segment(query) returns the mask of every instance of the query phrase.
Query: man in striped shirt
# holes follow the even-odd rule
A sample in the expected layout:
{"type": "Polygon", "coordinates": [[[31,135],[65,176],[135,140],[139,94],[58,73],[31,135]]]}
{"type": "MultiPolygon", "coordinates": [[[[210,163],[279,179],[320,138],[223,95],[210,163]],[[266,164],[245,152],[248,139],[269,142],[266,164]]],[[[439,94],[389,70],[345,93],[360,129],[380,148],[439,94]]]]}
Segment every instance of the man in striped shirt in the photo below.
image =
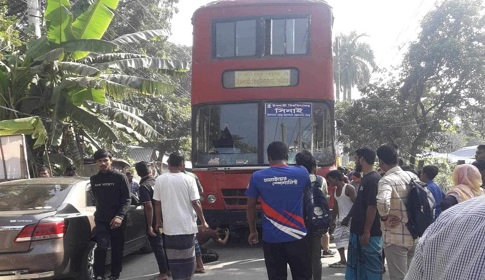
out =
{"type": "Polygon", "coordinates": [[[415,241],[406,226],[408,219],[405,205],[408,193],[407,186],[411,179],[418,180],[417,176],[410,172],[403,171],[398,164],[398,151],[393,145],[385,144],[379,147],[376,152],[379,159],[379,166],[386,173],[380,180],[378,185],[377,204],[377,208],[381,218],[381,228],[383,232],[383,246],[389,269],[390,279],[404,279],[414,254],[415,246],[415,241]]]}

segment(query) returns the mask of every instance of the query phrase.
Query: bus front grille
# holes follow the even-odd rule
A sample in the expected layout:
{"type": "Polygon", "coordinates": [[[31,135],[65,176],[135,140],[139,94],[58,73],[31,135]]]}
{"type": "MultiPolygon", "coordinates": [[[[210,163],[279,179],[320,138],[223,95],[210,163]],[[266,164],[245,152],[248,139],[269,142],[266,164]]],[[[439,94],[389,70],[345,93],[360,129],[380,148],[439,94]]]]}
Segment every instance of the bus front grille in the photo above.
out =
{"type": "Polygon", "coordinates": [[[223,197],[224,201],[226,205],[236,206],[239,205],[243,206],[247,205],[247,198],[244,193],[246,189],[223,189],[221,190],[223,197]]]}

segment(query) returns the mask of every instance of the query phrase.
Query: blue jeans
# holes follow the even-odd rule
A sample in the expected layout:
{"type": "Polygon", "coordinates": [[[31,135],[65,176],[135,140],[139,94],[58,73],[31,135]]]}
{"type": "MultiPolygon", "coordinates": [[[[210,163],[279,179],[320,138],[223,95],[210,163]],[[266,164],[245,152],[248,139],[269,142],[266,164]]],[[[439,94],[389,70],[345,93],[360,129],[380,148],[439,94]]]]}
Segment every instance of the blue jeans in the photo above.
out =
{"type": "Polygon", "coordinates": [[[347,264],[345,279],[348,280],[382,280],[382,236],[370,236],[369,246],[362,246],[360,243],[360,236],[351,232],[348,251],[347,264]]]}

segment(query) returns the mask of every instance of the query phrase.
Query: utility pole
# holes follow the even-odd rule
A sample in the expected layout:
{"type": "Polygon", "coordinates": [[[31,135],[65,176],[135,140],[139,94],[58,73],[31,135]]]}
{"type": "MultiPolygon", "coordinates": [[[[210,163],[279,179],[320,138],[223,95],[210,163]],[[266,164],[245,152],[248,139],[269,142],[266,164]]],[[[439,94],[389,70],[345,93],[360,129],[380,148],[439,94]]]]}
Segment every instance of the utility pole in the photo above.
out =
{"type": "Polygon", "coordinates": [[[39,0],[28,0],[27,5],[28,3],[28,17],[29,25],[33,28],[36,39],[41,37],[41,14],[39,0]]]}

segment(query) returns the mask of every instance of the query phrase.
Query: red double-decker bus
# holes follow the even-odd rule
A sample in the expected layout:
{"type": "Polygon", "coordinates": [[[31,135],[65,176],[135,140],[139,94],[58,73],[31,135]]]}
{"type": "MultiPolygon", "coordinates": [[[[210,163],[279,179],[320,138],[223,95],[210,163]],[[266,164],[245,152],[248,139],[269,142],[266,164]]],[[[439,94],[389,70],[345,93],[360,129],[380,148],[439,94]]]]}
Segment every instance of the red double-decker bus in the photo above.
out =
{"type": "Polygon", "coordinates": [[[253,171],[269,167],[266,151],[268,144],[274,141],[283,141],[290,147],[289,164],[294,163],[295,154],[304,149],[311,151],[317,159],[320,174],[325,174],[335,163],[334,134],[334,102],[332,56],[332,10],[326,2],[314,0],[232,0],[228,1],[216,1],[200,8],[193,15],[194,33],[192,75],[192,158],[193,170],[199,178],[204,188],[204,199],[203,206],[206,219],[211,226],[235,227],[247,225],[245,210],[247,200],[244,194],[253,171]]]}

